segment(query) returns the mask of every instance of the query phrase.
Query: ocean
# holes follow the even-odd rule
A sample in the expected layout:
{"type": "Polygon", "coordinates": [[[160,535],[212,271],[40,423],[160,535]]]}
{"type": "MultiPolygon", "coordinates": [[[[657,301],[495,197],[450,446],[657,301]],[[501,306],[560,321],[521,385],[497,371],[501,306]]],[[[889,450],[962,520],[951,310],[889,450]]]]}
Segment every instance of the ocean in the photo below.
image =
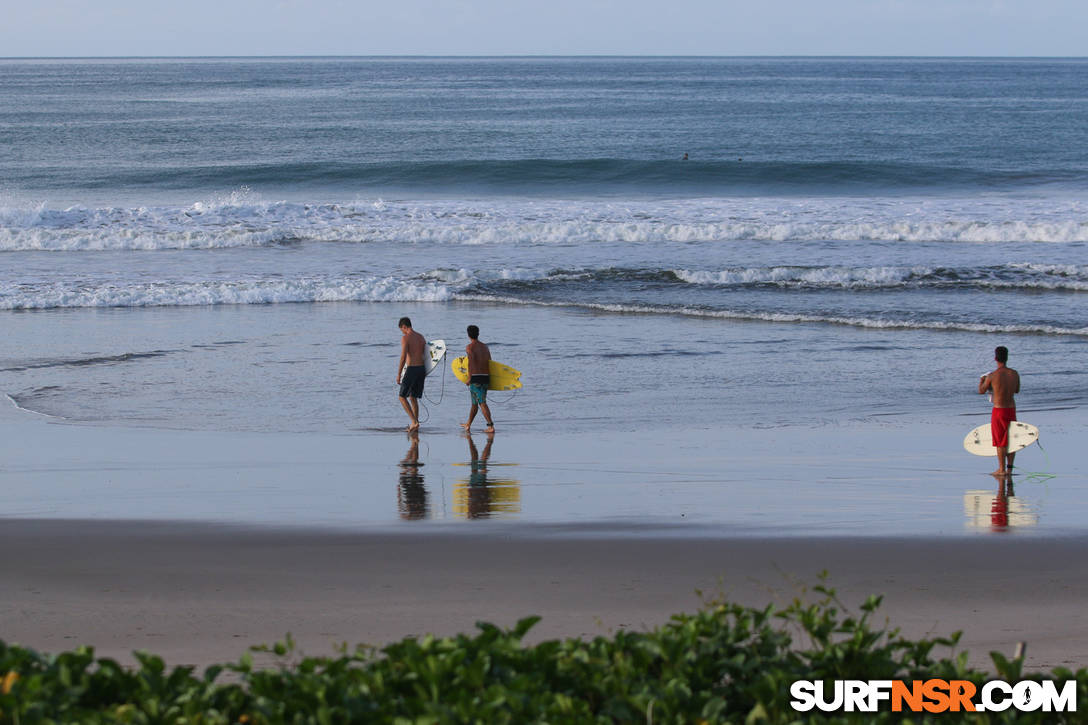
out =
{"type": "MultiPolygon", "coordinates": [[[[1021,407],[1038,412],[1082,410],[1088,389],[1084,352],[1088,334],[1088,59],[679,58],[262,58],[198,59],[0,60],[0,391],[22,408],[74,423],[192,430],[383,435],[406,424],[393,386],[402,314],[429,338],[463,347],[465,324],[476,323],[496,358],[524,371],[525,389],[493,396],[500,429],[543,434],[739,428],[802,434],[821,425],[904,426],[930,421],[984,422],[988,404],[973,389],[1001,343],[1025,377],[1021,407]]],[[[428,379],[424,432],[454,435],[468,400],[449,374],[428,379]]]]}

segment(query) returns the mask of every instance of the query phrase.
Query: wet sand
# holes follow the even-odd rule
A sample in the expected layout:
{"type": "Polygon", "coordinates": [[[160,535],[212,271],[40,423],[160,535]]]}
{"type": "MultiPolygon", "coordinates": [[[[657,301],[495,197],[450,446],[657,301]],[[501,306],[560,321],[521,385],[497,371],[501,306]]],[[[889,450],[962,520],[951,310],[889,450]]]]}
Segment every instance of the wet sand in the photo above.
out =
{"type": "Polygon", "coordinates": [[[871,593],[887,595],[881,612],[910,636],[946,634],[961,628],[973,663],[985,667],[990,649],[1011,655],[1018,641],[1026,641],[1029,668],[1088,665],[1088,558],[1083,556],[1088,537],[1032,538],[742,538],[644,537],[623,529],[501,525],[485,533],[336,533],[327,531],[239,528],[182,523],[5,520],[0,525],[0,545],[6,553],[0,573],[0,608],[4,613],[1,638],[50,652],[90,644],[102,655],[128,660],[129,651],[142,648],[163,655],[169,664],[206,664],[234,660],[251,644],[274,642],[290,631],[306,654],[331,654],[337,642],[383,644],[411,634],[469,632],[478,619],[508,626],[529,613],[544,617],[529,639],[606,634],[619,628],[648,629],[666,622],[670,614],[700,607],[697,590],[752,605],[788,601],[826,569],[844,604],[856,605],[871,593]]]}
{"type": "Polygon", "coordinates": [[[1046,435],[1047,451],[1034,446],[1017,457],[1024,470],[1010,489],[988,475],[995,461],[965,454],[961,438],[980,418],[969,415],[943,421],[856,422],[803,429],[720,427],[548,434],[524,425],[507,425],[491,440],[478,431],[471,440],[460,435],[459,419],[435,419],[414,439],[397,429],[323,433],[195,431],[65,423],[17,409],[0,401],[0,517],[11,519],[166,521],[358,531],[390,527],[423,534],[449,528],[474,531],[495,522],[583,527],[622,524],[640,531],[681,526],[687,536],[1048,536],[1087,533],[1082,512],[1088,507],[1088,473],[1077,454],[1086,429],[1077,411],[1031,413],[1046,435]]]}

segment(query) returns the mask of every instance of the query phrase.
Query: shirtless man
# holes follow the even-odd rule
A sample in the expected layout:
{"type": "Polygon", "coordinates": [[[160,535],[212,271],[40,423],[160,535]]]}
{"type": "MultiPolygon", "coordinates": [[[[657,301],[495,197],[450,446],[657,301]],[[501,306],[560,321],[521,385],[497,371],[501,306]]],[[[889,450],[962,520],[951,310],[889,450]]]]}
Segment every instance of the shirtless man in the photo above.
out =
{"type": "Polygon", "coordinates": [[[401,352],[397,367],[396,383],[400,385],[399,395],[400,401],[411,421],[406,431],[415,431],[419,429],[419,398],[423,394],[426,371],[424,364],[424,354],[426,342],[423,336],[412,329],[412,323],[408,317],[402,317],[397,324],[402,334],[401,352]]]}
{"type": "Polygon", "coordinates": [[[996,369],[988,374],[981,376],[978,386],[978,394],[992,393],[993,410],[991,416],[992,445],[996,448],[999,466],[994,475],[1006,475],[1012,472],[1015,453],[1008,453],[1008,431],[1010,423],[1016,420],[1016,412],[1014,395],[1020,392],[1020,378],[1017,371],[1007,367],[1008,351],[1006,347],[1000,346],[995,349],[996,369]]]}
{"type": "Polygon", "coordinates": [[[491,358],[488,346],[482,342],[478,340],[479,330],[476,325],[468,325],[467,332],[470,342],[466,347],[466,351],[470,378],[468,383],[471,399],[471,407],[467,422],[461,425],[468,432],[478,410],[482,410],[487,426],[484,431],[489,434],[494,433],[494,426],[489,408],[486,402],[486,396],[490,381],[489,368],[491,358]]]}

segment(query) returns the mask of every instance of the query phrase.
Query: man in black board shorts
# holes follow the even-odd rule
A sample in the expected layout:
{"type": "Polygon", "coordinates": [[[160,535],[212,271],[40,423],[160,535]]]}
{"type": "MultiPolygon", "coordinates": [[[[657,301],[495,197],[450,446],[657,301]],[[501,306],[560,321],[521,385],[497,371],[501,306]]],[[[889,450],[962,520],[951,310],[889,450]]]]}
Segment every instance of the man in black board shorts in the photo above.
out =
{"type": "Polygon", "coordinates": [[[407,432],[419,430],[419,405],[418,400],[423,394],[426,371],[424,364],[425,339],[421,334],[413,330],[411,320],[407,317],[402,317],[397,324],[402,333],[401,352],[397,368],[396,383],[400,385],[399,396],[401,404],[411,420],[407,432]]]}

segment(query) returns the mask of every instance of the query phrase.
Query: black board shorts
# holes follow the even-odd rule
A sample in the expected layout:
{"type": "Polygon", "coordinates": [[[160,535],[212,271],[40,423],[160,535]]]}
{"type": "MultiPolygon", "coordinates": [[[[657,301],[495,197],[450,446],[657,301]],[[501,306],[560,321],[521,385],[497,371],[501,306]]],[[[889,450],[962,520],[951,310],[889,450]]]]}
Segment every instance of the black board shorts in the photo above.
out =
{"type": "Polygon", "coordinates": [[[407,366],[403,375],[400,388],[399,397],[406,398],[419,398],[423,395],[426,372],[425,366],[407,366]]]}

